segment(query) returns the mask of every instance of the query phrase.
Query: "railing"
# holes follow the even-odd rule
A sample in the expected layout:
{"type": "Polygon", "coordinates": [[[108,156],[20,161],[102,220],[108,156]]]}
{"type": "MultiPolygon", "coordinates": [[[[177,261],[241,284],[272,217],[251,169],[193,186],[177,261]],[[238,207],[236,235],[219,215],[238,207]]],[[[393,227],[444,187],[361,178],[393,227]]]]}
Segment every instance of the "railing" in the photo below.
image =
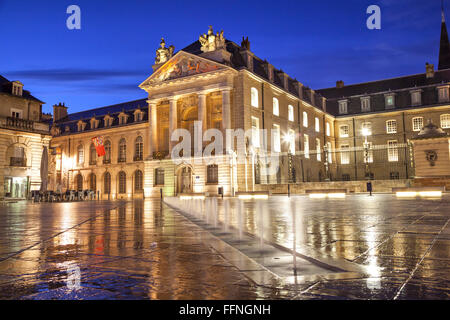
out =
{"type": "Polygon", "coordinates": [[[31,120],[27,120],[19,118],[9,117],[5,117],[7,118],[0,118],[0,127],[25,131],[36,132],[48,132],[49,128],[47,123],[37,122],[31,120]]]}
{"type": "Polygon", "coordinates": [[[11,157],[10,160],[10,166],[13,167],[26,167],[26,159],[22,157],[11,157]]]}
{"type": "Polygon", "coordinates": [[[133,161],[136,161],[134,162],[139,161],[143,161],[143,159],[142,155],[137,155],[139,156],[134,156],[133,161]]]}
{"type": "Polygon", "coordinates": [[[111,160],[109,159],[103,159],[103,164],[110,164],[111,162],[111,160]]]}
{"type": "Polygon", "coordinates": [[[118,161],[118,163],[125,163],[126,162],[126,158],[119,158],[118,161]]]}

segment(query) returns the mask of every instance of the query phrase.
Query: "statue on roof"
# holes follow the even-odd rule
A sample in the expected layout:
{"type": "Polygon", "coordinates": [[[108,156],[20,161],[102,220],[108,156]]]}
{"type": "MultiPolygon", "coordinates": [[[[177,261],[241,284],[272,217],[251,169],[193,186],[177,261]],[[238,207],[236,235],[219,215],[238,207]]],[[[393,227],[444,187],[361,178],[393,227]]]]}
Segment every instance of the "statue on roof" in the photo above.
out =
{"type": "Polygon", "coordinates": [[[174,49],[176,48],[172,45],[168,47],[170,48],[166,48],[166,44],[164,38],[161,38],[160,46],[161,47],[157,49],[156,52],[155,64],[161,64],[167,62],[173,55],[174,49]]]}
{"type": "Polygon", "coordinates": [[[225,45],[225,39],[223,35],[223,30],[219,33],[214,34],[213,27],[209,25],[209,29],[207,34],[200,35],[199,40],[201,44],[201,48],[202,52],[208,52],[223,48],[225,45]]]}

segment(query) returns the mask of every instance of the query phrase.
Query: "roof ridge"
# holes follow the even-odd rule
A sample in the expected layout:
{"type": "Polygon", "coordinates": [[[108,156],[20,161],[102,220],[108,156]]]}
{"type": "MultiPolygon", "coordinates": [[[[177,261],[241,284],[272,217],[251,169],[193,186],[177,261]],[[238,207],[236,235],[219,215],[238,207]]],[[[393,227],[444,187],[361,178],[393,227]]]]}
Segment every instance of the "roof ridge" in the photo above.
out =
{"type": "Polygon", "coordinates": [[[89,109],[88,109],[81,111],[73,113],[68,114],[68,116],[73,115],[75,115],[90,111],[93,111],[101,109],[114,107],[119,105],[131,103],[143,100],[147,100],[147,98],[141,98],[143,99],[138,99],[124,102],[111,105],[100,107],[89,109]]]}

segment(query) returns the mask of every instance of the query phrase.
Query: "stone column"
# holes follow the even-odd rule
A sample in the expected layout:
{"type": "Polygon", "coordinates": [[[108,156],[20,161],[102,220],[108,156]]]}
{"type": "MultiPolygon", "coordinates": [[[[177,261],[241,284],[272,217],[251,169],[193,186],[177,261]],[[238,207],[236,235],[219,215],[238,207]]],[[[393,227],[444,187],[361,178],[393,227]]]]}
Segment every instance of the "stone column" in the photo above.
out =
{"type": "Polygon", "coordinates": [[[149,101],[149,128],[150,126],[149,135],[150,136],[149,143],[149,153],[150,157],[153,157],[153,152],[154,152],[158,151],[157,138],[157,103],[153,101],[149,101]]]}
{"type": "Polygon", "coordinates": [[[198,121],[202,121],[202,129],[195,141],[196,141],[197,145],[197,150],[202,151],[203,151],[203,134],[207,129],[207,114],[206,97],[206,93],[199,93],[198,96],[198,121]]]}
{"type": "Polygon", "coordinates": [[[222,90],[222,126],[225,133],[227,129],[231,129],[231,96],[230,94],[231,90],[229,89],[226,89],[222,90]]]}
{"type": "Polygon", "coordinates": [[[172,142],[170,138],[172,133],[176,128],[177,130],[177,100],[176,98],[172,98],[168,101],[170,101],[169,118],[169,157],[176,142],[172,142]]]}

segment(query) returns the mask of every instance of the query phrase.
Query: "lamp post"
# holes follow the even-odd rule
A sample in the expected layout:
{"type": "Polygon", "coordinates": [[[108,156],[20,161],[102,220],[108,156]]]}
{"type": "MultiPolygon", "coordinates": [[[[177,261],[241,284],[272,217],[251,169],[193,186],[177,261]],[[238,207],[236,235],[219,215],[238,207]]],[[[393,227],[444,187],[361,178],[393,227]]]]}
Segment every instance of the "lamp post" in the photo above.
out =
{"type": "Polygon", "coordinates": [[[368,128],[364,127],[362,130],[362,133],[365,138],[364,147],[364,153],[365,171],[365,177],[368,181],[370,179],[369,162],[369,147],[368,138],[366,138],[370,135],[370,131],[368,128]]]}
{"type": "Polygon", "coordinates": [[[326,176],[325,181],[330,181],[329,174],[329,161],[328,155],[329,157],[329,151],[326,143],[325,142],[324,149],[324,154],[325,168],[326,176]]]}

